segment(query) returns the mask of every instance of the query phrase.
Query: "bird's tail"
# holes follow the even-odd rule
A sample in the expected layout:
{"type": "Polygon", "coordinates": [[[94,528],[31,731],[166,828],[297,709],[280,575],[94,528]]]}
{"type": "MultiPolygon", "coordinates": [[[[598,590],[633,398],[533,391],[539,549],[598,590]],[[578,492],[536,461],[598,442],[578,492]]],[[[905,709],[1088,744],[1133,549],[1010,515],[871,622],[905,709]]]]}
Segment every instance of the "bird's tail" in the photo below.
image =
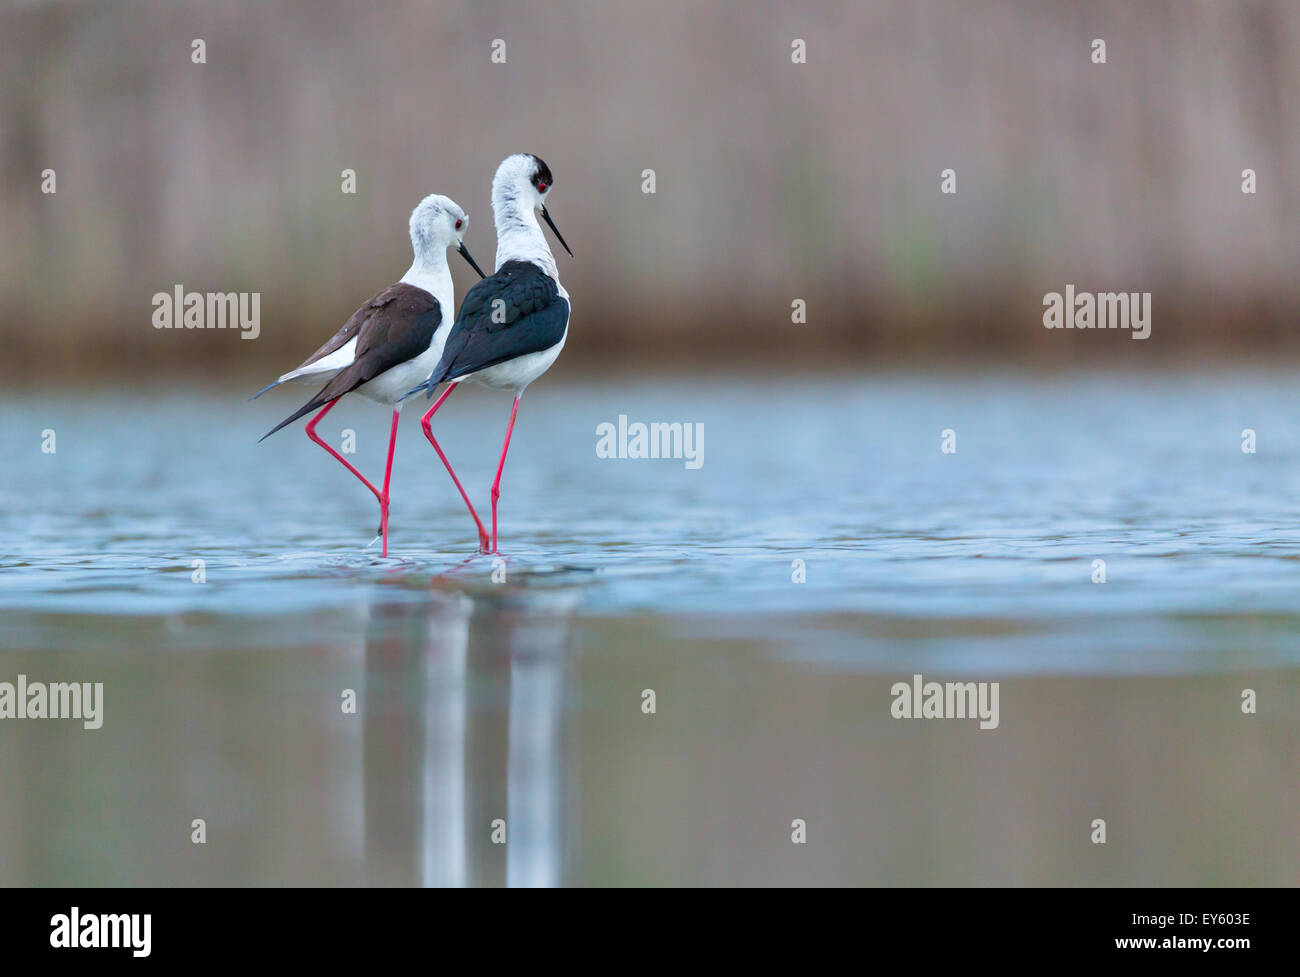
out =
{"type": "Polygon", "coordinates": [[[419,385],[418,385],[404,394],[401,399],[404,401],[423,390],[426,390],[429,385],[427,380],[419,385]]]}
{"type": "Polygon", "coordinates": [[[442,381],[442,377],[435,371],[426,381],[418,385],[404,395],[402,399],[404,400],[414,395],[422,390],[426,392],[426,399],[431,399],[437,387],[442,381]]]}
{"type": "Polygon", "coordinates": [[[323,391],[294,413],[283,420],[259,439],[259,443],[289,424],[337,399],[336,397],[326,396],[323,391]]]}
{"type": "Polygon", "coordinates": [[[258,398],[263,394],[281,384],[284,381],[281,379],[277,379],[259,390],[249,398],[250,401],[258,398]]]}

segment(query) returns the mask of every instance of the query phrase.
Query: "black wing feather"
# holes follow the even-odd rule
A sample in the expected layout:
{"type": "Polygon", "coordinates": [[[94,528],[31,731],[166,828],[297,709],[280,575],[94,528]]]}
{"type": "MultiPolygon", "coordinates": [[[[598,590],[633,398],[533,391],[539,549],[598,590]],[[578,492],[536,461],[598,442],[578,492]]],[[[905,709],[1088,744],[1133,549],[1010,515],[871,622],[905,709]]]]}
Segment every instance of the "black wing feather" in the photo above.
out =
{"type": "Polygon", "coordinates": [[[468,292],[448,337],[441,360],[426,383],[417,388],[432,391],[439,383],[451,381],[516,357],[551,348],[563,338],[569,315],[569,303],[558,294],[558,284],[538,266],[526,261],[508,261],[494,274],[478,282],[468,292]]]}
{"type": "Polygon", "coordinates": [[[357,347],[353,363],[330,380],[314,398],[263,436],[262,440],[303,416],[325,405],[427,350],[442,319],[441,305],[431,293],[412,285],[400,282],[377,294],[352,317],[349,326],[356,322],[357,347]]]}

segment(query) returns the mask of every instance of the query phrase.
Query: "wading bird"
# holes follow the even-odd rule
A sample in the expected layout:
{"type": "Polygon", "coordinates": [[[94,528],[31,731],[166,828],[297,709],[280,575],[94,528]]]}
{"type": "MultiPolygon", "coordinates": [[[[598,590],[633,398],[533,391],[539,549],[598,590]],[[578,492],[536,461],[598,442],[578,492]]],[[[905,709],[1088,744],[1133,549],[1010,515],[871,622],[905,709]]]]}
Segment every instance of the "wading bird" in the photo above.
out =
{"type": "Polygon", "coordinates": [[[523,390],[553,364],[564,346],[570,314],[568,294],[559,281],[555,260],[538,223],[539,214],[571,257],[572,253],[544,205],[553,183],[549,166],[534,154],[517,154],[506,158],[497,169],[492,186],[492,204],[498,241],[495,273],[474,285],[467,294],[446,341],[441,357],[426,381],[409,393],[425,390],[430,398],[440,382],[449,385],[421,420],[422,429],[444,463],[476,523],[481,551],[490,551],[487,533],[431,430],[431,418],[460,382],[471,379],[488,387],[513,391],[514,401],[491,494],[492,516],[491,552],[497,552],[497,509],[500,481],[523,390]]]}
{"type": "Polygon", "coordinates": [[[446,253],[453,246],[482,278],[483,273],[462,242],[470,220],[462,208],[448,197],[434,194],[424,198],[411,214],[409,228],[414,255],[413,264],[399,282],[382,290],[359,308],[335,335],[302,364],[252,396],[256,397],[287,381],[315,382],[328,381],[310,401],[267,433],[262,440],[312,411],[320,410],[306,425],[306,434],[357,477],[375,494],[381,508],[379,533],[383,541],[382,556],[387,557],[389,488],[402,399],[412,384],[427,376],[441,359],[454,307],[454,288],[446,253]],[[351,392],[394,408],[382,490],[377,488],[315,432],[316,426],[342,396],[351,392]]]}

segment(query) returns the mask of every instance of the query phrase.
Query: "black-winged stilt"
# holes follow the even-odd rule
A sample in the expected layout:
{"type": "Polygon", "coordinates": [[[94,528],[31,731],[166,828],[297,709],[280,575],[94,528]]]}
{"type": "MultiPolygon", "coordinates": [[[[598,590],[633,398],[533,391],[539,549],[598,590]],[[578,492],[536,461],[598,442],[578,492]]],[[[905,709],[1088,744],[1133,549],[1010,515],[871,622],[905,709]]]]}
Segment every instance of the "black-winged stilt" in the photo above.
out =
{"type": "Polygon", "coordinates": [[[564,346],[570,314],[568,294],[559,281],[556,263],[536,218],[541,215],[571,257],[572,253],[544,206],[553,183],[549,166],[534,154],[516,154],[504,159],[495,174],[492,187],[492,202],[498,241],[495,273],[474,285],[467,294],[446,341],[439,361],[426,381],[409,393],[426,390],[430,398],[440,382],[449,385],[421,420],[422,429],[446,467],[476,523],[481,551],[488,552],[487,533],[431,430],[431,418],[460,382],[471,379],[488,387],[513,391],[514,401],[491,494],[492,514],[491,552],[497,552],[497,509],[500,481],[523,390],[553,364],[564,346]]]}
{"type": "Polygon", "coordinates": [[[482,278],[482,271],[462,242],[469,220],[463,209],[448,197],[433,194],[421,201],[411,214],[409,228],[415,260],[399,282],[379,292],[354,313],[344,326],[305,362],[256,393],[254,398],[287,381],[328,382],[311,400],[268,432],[261,440],[312,411],[320,410],[306,425],[306,434],[366,485],[378,499],[381,511],[382,556],[387,557],[389,489],[402,397],[439,362],[450,330],[451,311],[454,307],[454,287],[445,252],[453,246],[482,278]],[[337,451],[316,435],[316,426],[344,394],[352,392],[394,408],[382,491],[377,488],[337,451]]]}

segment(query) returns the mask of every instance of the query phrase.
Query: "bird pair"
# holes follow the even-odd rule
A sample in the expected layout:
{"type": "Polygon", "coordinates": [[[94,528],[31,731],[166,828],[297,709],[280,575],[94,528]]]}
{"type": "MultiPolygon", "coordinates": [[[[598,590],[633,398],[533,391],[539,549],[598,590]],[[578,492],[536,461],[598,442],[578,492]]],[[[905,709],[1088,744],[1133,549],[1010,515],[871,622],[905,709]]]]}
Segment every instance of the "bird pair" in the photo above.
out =
{"type": "Polygon", "coordinates": [[[379,500],[384,558],[388,550],[389,486],[401,408],[405,398],[424,389],[429,398],[440,383],[448,386],[421,419],[422,429],[442,461],[474,519],[481,552],[497,552],[497,504],[507,451],[524,389],[552,365],[564,346],[570,314],[568,293],[560,283],[555,260],[538,223],[539,214],[572,257],[572,253],[544,206],[553,183],[549,166],[534,154],[515,154],[499,165],[492,183],[492,203],[498,243],[494,275],[485,276],[463,243],[470,218],[451,198],[435,194],[427,197],[412,211],[409,226],[415,260],[399,282],[379,292],[354,313],[344,326],[307,360],[255,394],[253,399],[284,382],[326,382],[317,395],[261,438],[316,410],[305,428],[307,435],[363,482],[379,500]],[[492,529],[490,538],[431,428],[432,417],[459,383],[471,379],[491,388],[513,391],[514,401],[491,494],[492,529]],[[383,485],[379,490],[316,433],[316,426],[342,396],[352,392],[394,408],[383,485]],[[450,319],[455,293],[446,253],[453,246],[482,278],[469,290],[453,323],[450,319]]]}

